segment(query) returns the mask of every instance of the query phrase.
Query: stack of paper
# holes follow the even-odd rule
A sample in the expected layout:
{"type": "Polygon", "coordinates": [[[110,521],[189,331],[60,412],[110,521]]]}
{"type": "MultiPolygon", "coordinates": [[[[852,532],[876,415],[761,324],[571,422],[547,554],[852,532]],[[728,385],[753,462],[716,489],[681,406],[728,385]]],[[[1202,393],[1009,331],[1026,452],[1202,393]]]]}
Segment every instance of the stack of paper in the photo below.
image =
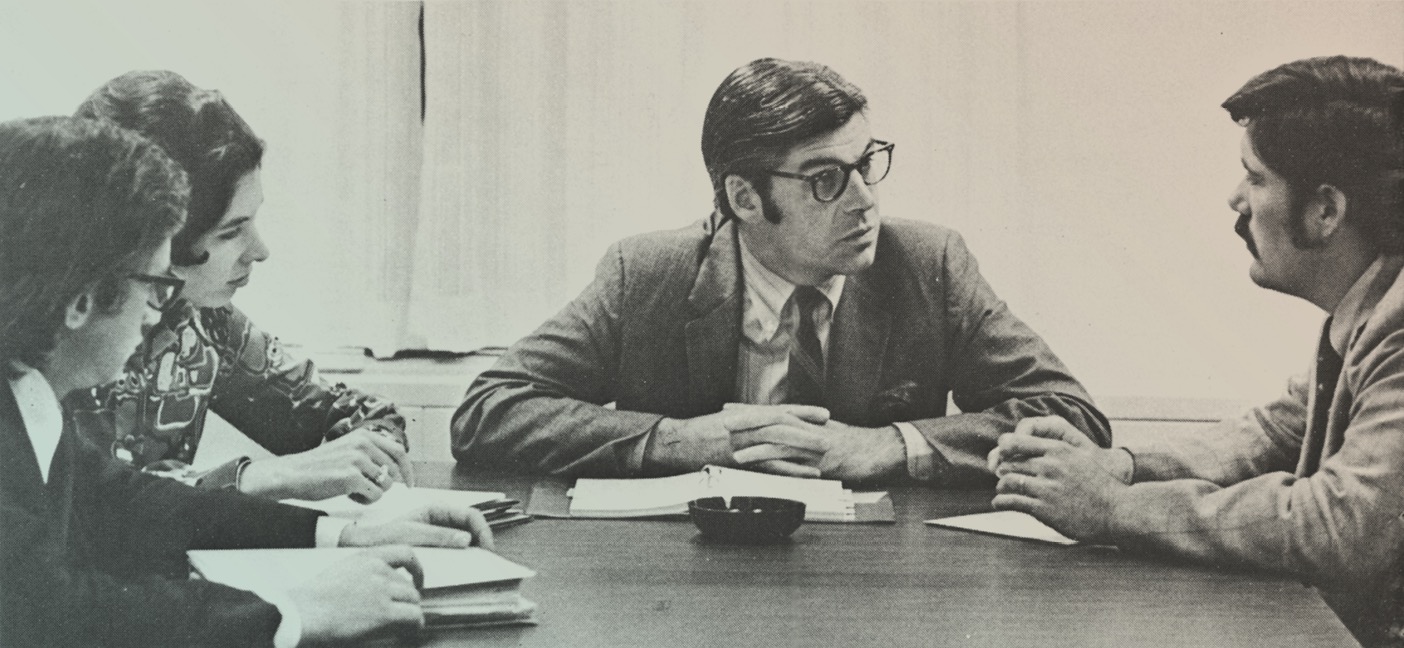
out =
{"type": "Polygon", "coordinates": [[[381,522],[400,517],[419,509],[438,504],[450,504],[475,507],[483,511],[493,529],[516,525],[533,519],[521,510],[519,501],[506,499],[503,493],[497,492],[464,491],[428,488],[410,487],[397,483],[386,490],[378,500],[369,504],[360,503],[344,495],[317,501],[286,499],[283,503],[322,511],[331,516],[363,520],[369,522],[381,522]]]}
{"type": "MultiPolygon", "coordinates": [[[[522,581],[535,575],[534,571],[480,548],[456,549],[415,547],[414,552],[425,572],[421,603],[428,626],[491,625],[513,623],[531,623],[535,604],[521,597],[519,590],[522,581]]],[[[186,552],[192,568],[202,579],[253,592],[283,591],[309,581],[338,561],[363,550],[355,548],[307,549],[195,550],[186,552]]]]}
{"type": "Polygon", "coordinates": [[[758,496],[795,500],[806,503],[806,521],[855,521],[853,493],[836,480],[807,479],[764,474],[726,467],[708,466],[699,472],[663,478],[643,479],[578,479],[571,495],[570,516],[585,518],[623,518],[686,514],[688,501],[705,497],[758,496]]]}

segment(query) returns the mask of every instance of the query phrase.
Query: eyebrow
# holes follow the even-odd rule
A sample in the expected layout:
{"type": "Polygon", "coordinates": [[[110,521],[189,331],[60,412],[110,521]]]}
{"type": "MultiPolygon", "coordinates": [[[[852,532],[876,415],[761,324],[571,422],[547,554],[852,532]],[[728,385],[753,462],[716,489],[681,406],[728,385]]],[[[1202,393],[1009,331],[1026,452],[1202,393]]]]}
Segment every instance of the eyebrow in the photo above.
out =
{"type": "MultiPolygon", "coordinates": [[[[822,156],[807,160],[799,165],[798,171],[801,172],[818,167],[840,166],[848,163],[838,158],[831,156],[822,156]]],[[[874,146],[878,141],[874,139],[870,139],[859,158],[860,159],[872,151],[874,146]]]]}
{"type": "Polygon", "coordinates": [[[251,217],[247,216],[239,216],[219,225],[217,229],[221,231],[235,228],[251,220],[251,217]]]}

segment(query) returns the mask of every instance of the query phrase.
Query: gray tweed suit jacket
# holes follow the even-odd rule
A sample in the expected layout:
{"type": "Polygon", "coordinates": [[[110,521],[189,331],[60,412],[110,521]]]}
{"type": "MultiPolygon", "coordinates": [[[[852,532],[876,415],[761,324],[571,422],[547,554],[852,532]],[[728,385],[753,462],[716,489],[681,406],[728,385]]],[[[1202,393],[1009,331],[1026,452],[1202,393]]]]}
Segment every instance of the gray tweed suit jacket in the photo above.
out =
{"type": "MultiPolygon", "coordinates": [[[[735,225],[712,216],[700,225],[631,237],[613,245],[599,264],[594,281],[564,309],[514,346],[472,385],[452,421],[453,453],[460,462],[500,470],[568,476],[635,477],[639,443],[663,417],[686,418],[715,412],[735,397],[737,355],[744,298],[735,225]]],[[[979,274],[976,261],[955,231],[930,224],[884,219],[873,266],[849,277],[833,319],[827,356],[826,400],[834,420],[871,427],[909,420],[935,449],[938,483],[991,484],[984,460],[998,438],[1025,416],[1062,415],[1102,446],[1110,445],[1110,427],[1087,393],[1045,343],[1006,308],[979,274]],[[947,416],[948,393],[962,413],[947,416]]]]}

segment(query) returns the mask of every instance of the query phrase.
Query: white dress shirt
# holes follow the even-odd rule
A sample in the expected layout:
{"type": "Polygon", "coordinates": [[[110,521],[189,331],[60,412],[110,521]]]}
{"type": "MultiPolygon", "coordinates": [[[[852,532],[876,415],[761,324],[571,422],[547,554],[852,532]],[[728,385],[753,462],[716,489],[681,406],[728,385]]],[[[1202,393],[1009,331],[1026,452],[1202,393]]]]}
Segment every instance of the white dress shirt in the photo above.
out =
{"type": "MultiPolygon", "coordinates": [[[[789,352],[802,315],[797,304],[792,298],[796,285],[768,269],[752,254],[741,235],[739,242],[744,290],[741,336],[737,359],[736,402],[755,404],[779,404],[787,401],[789,352]]],[[[908,475],[919,480],[930,480],[934,469],[933,449],[916,428],[906,421],[893,424],[901,434],[906,450],[908,475]]],[[[820,345],[827,360],[831,325],[847,278],[843,275],[837,275],[814,287],[827,299],[816,310],[813,323],[820,345]]]]}
{"type": "Polygon", "coordinates": [[[11,366],[20,375],[9,379],[9,384],[32,447],[36,456],[43,481],[47,485],[53,458],[62,433],[63,417],[61,406],[50,385],[42,374],[19,362],[12,362],[11,366]]]}
{"type": "MultiPolygon", "coordinates": [[[[796,302],[791,298],[796,286],[764,266],[748,249],[743,237],[740,244],[744,294],[740,345],[737,351],[736,402],[755,404],[785,404],[789,391],[787,382],[790,349],[802,315],[796,302]]],[[[813,320],[820,347],[827,358],[828,340],[835,308],[841,298],[846,277],[838,275],[814,287],[826,298],[816,310],[813,320]]]]}

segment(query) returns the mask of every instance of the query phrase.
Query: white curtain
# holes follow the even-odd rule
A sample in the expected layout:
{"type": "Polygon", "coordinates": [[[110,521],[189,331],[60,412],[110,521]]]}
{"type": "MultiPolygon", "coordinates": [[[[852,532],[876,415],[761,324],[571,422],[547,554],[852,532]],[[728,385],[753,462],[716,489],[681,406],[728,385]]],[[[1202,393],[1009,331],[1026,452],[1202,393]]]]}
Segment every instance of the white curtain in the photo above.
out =
{"type": "Polygon", "coordinates": [[[426,90],[429,98],[425,120],[421,210],[413,259],[410,346],[464,350],[509,343],[561,304],[565,294],[565,266],[562,252],[567,240],[565,145],[566,130],[564,14],[527,2],[430,2],[425,8],[426,90]]]}
{"type": "MultiPolygon", "coordinates": [[[[268,195],[259,220],[274,254],[251,286],[235,300],[269,330],[312,351],[340,345],[369,347],[382,356],[403,347],[420,201],[420,168],[424,160],[417,2],[333,2],[313,5],[320,13],[291,33],[292,38],[316,38],[317,65],[300,69],[294,85],[275,103],[263,103],[259,107],[280,106],[279,111],[246,118],[270,144],[264,171],[265,183],[282,183],[268,195]]],[[[230,96],[237,109],[244,111],[238,97],[230,96]]]]}

